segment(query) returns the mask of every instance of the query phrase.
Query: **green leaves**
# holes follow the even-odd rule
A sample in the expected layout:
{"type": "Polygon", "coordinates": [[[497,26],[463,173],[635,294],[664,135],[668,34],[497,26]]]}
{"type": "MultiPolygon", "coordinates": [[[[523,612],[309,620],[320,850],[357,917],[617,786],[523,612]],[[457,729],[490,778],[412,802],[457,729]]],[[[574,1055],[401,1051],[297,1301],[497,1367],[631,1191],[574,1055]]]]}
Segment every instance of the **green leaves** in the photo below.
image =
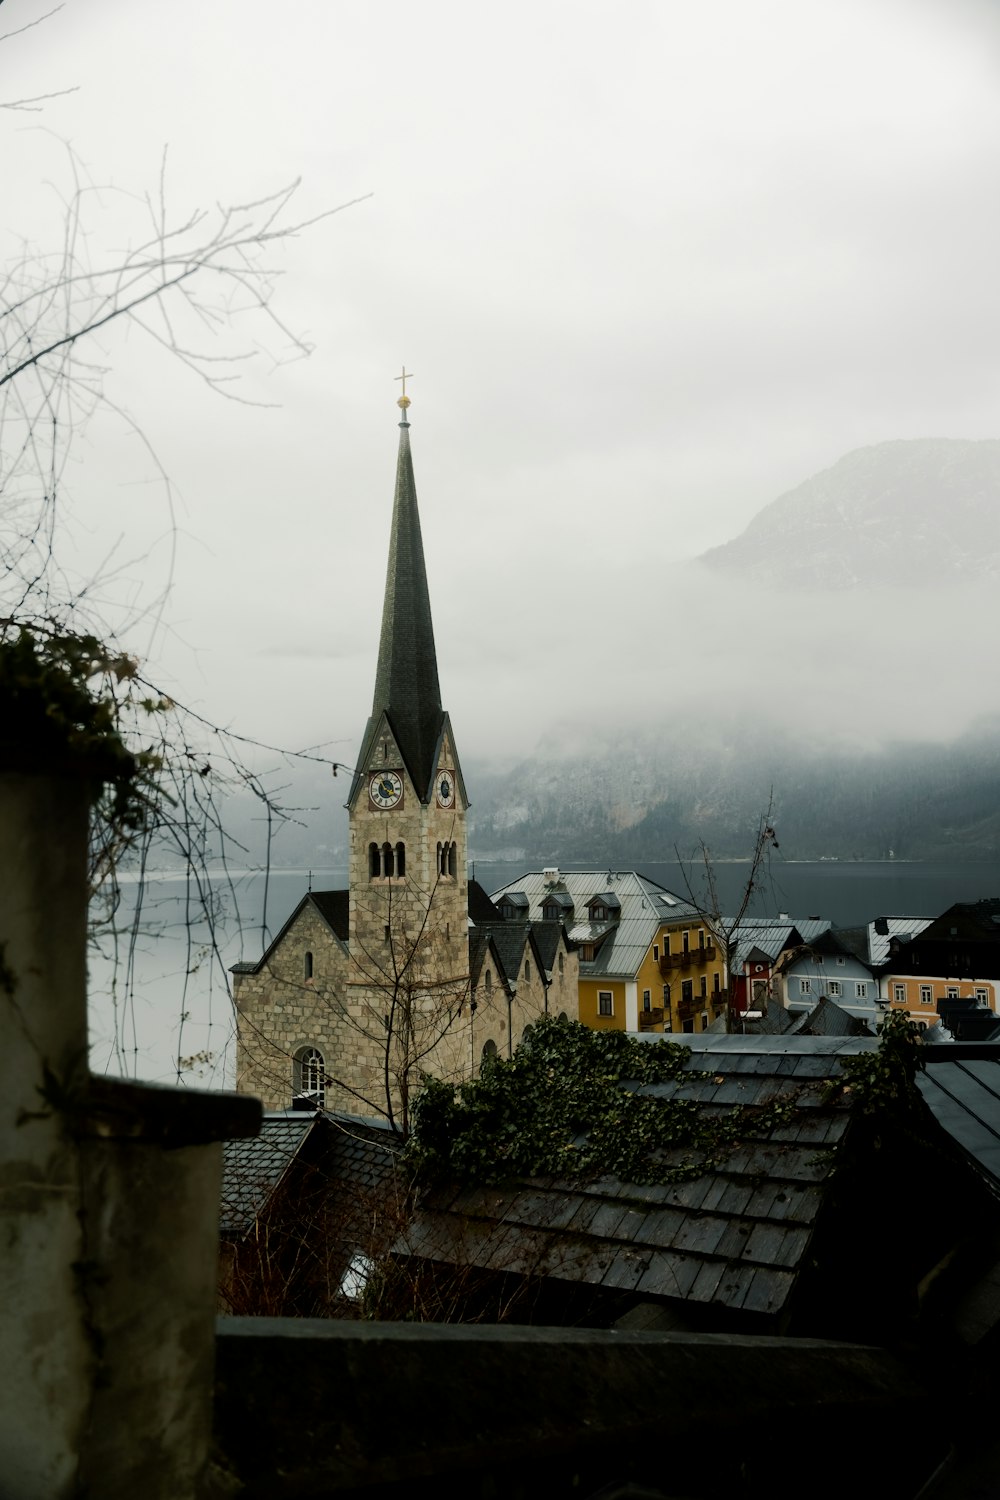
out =
{"type": "Polygon", "coordinates": [[[920,1030],[905,1011],[889,1011],[877,1030],[880,1040],[878,1050],[840,1059],[846,1078],[844,1083],[837,1086],[842,1092],[850,1092],[863,1114],[870,1115],[886,1112],[905,1113],[921,1106],[920,1095],[915,1083],[916,1073],[925,1067],[920,1051],[920,1030]]]}
{"type": "Polygon", "coordinates": [[[578,1024],[543,1018],[510,1060],[493,1059],[484,1064],[480,1080],[456,1086],[428,1079],[418,1099],[408,1153],[423,1181],[450,1179],[485,1185],[511,1178],[544,1176],[577,1177],[611,1174],[635,1184],[677,1182],[703,1173],[748,1135],[756,1136],[788,1121],[795,1112],[795,1093],[782,1094],[761,1108],[710,1110],[692,1098],[654,1097],[636,1092],[630,1085],[665,1083],[681,1078],[690,1055],[689,1049],[668,1040],[643,1042],[622,1032],[595,1031],[578,1024]]]}

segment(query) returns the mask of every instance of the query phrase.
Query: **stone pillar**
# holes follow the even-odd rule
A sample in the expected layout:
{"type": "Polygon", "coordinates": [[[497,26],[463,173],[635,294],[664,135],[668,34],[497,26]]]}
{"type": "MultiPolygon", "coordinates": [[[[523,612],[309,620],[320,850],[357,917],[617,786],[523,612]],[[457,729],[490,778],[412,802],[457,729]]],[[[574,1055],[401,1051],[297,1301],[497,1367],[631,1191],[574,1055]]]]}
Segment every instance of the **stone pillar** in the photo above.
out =
{"type": "Polygon", "coordinates": [[[84,1262],[80,1155],[72,1131],[73,1110],[81,1104],[86,1079],[85,892],[87,792],[77,780],[21,774],[0,774],[0,1271],[3,1293],[0,1299],[0,1455],[3,1492],[22,1500],[58,1500],[76,1490],[77,1460],[88,1421],[95,1366],[95,1333],[90,1329],[78,1269],[84,1262]]]}
{"type": "Polygon", "coordinates": [[[90,1500],[141,1494],[144,1500],[198,1496],[208,1461],[216,1292],[221,1139],[257,1133],[261,1106],[253,1099],[90,1077],[87,1065],[85,958],[88,785],[74,774],[35,774],[0,772],[0,1401],[0,1492],[6,1500],[63,1500],[86,1493],[90,1500]]]}

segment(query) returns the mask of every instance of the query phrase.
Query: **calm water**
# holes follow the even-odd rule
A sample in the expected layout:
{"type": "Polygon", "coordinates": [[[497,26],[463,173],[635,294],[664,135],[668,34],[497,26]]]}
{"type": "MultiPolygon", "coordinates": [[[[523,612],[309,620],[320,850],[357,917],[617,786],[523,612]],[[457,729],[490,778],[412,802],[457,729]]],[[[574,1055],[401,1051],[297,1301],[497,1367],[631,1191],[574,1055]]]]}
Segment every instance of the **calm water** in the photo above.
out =
{"type": "MultiPolygon", "coordinates": [[[[303,870],[239,875],[212,877],[211,895],[216,914],[215,941],[197,899],[182,876],[163,875],[147,881],[135,940],[119,941],[117,963],[109,953],[92,955],[90,970],[92,1065],[97,1070],[161,1081],[177,1080],[177,1058],[209,1057],[184,1069],[184,1080],[197,1086],[231,1086],[233,1070],[233,1018],[225,970],[240,959],[257,959],[308,888],[309,872],[303,870]]],[[[934,916],[953,903],[1000,895],[1000,861],[973,864],[883,863],[780,863],[774,860],[751,909],[759,915],[823,916],[837,925],[856,925],[879,915],[934,916]]],[[[736,911],[750,871],[744,863],[718,865],[716,875],[723,910],[736,911]]],[[[489,891],[514,880],[526,867],[477,861],[474,875],[489,891]]],[[[644,864],[640,872],[685,897],[685,872],[676,863],[644,864]]],[[[314,890],[346,886],[347,867],[312,871],[314,890]]],[[[135,889],[125,885],[119,928],[128,928],[135,889]]],[[[703,900],[703,882],[695,868],[687,872],[694,895],[703,900]]]]}

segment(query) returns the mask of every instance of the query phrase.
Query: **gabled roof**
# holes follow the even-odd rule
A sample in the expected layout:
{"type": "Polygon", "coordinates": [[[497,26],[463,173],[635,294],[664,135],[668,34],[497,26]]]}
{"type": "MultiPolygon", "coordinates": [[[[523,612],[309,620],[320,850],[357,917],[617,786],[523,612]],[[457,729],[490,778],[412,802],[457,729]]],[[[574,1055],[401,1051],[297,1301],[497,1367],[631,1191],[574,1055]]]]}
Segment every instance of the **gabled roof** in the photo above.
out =
{"type": "Polygon", "coordinates": [[[349,933],[349,890],[315,891],[311,893],[312,901],[337,937],[343,942],[347,942],[349,933]]]}
{"type": "Polygon", "coordinates": [[[241,962],[231,966],[230,972],[238,974],[254,974],[261,970],[284,939],[307,904],[312,904],[340,942],[347,944],[349,932],[349,892],[345,890],[307,892],[301,899],[259,960],[241,962]]]}
{"type": "Polygon", "coordinates": [[[312,1162],[321,1164],[325,1179],[364,1193],[380,1189],[394,1172],[402,1144],[384,1122],[330,1113],[291,1110],[264,1113],[259,1136],[224,1143],[223,1176],[220,1198],[220,1234],[235,1239],[247,1233],[279,1191],[294,1163],[308,1155],[312,1162]]]}
{"type": "Polygon", "coordinates": [[[811,958],[817,955],[853,959],[870,971],[872,967],[868,955],[868,936],[866,927],[827,929],[791,949],[787,962],[789,967],[804,958],[811,958]]]}
{"type": "Polygon", "coordinates": [[[492,895],[495,903],[507,892],[522,892],[528,897],[528,914],[533,923],[541,919],[543,904],[558,892],[571,897],[577,914],[585,911],[589,902],[596,897],[608,902],[609,894],[620,903],[618,921],[577,922],[568,930],[573,943],[603,941],[593,960],[581,963],[581,974],[634,976],[663,922],[705,921],[693,905],[636,871],[600,871],[560,871],[555,879],[543,870],[527,872],[492,895]]]}
{"type": "Polygon", "coordinates": [[[931,925],[932,919],[920,917],[879,917],[867,923],[869,960],[873,967],[878,967],[888,963],[891,940],[907,937],[914,938],[931,925]]]}
{"type": "Polygon", "coordinates": [[[539,971],[544,975],[547,966],[537,942],[533,924],[501,919],[493,924],[482,924],[476,929],[477,933],[489,936],[508,985],[512,990],[516,987],[523,969],[526,953],[530,951],[539,971]]]}
{"type": "Polygon", "coordinates": [[[477,924],[481,922],[495,922],[501,920],[499,911],[482,885],[477,880],[468,880],[468,905],[469,917],[472,922],[477,924]]]}
{"type": "Polygon", "coordinates": [[[322,1126],[316,1123],[322,1118],[314,1113],[289,1111],[263,1115],[259,1136],[224,1143],[223,1175],[220,1199],[220,1230],[223,1235],[238,1236],[246,1233],[277,1191],[290,1166],[310,1135],[322,1126]]]}
{"type": "Polygon", "coordinates": [[[536,943],[541,961],[546,971],[551,972],[554,966],[561,942],[566,936],[561,922],[550,920],[537,921],[532,922],[532,933],[536,943]]]}
{"type": "Polygon", "coordinates": [[[925,1102],[939,1123],[986,1181],[992,1192],[1000,1198],[1000,1045],[995,1042],[925,1045],[920,1052],[926,1068],[917,1074],[917,1084],[925,1102]]]}
{"type": "Polygon", "coordinates": [[[753,949],[759,949],[773,965],[780,954],[790,948],[800,946],[809,939],[807,933],[817,935],[828,927],[830,923],[807,920],[793,922],[787,918],[747,918],[733,930],[733,944],[732,965],[735,973],[740,974],[753,949]]]}
{"type": "Polygon", "coordinates": [[[851,1014],[824,995],[813,1010],[798,1022],[795,1029],[797,1035],[815,1037],[832,1037],[873,1036],[872,1031],[861,1018],[851,1014]]]}
{"type": "Polygon", "coordinates": [[[973,903],[956,903],[927,925],[923,936],[930,941],[950,941],[954,936],[966,941],[1000,943],[1000,898],[989,898],[973,903]]]}
{"type": "MultiPolygon", "coordinates": [[[[740,1140],[697,1176],[671,1184],[637,1186],[606,1175],[595,1180],[540,1178],[486,1187],[437,1186],[424,1197],[409,1232],[396,1246],[397,1252],[505,1272],[518,1272],[634,1293],[774,1315],[783,1309],[808,1259],[814,1230],[850,1121],[850,1094],[829,1091],[829,1080],[842,1078],[839,1056],[875,1047],[874,1039],[763,1037],[705,1034],[694,1037],[686,1070],[674,1081],[641,1086],[637,1091],[653,1100],[690,1100],[697,1108],[718,1116],[740,1105],[753,1109],[791,1092],[795,1106],[783,1124],[756,1132],[750,1123],[740,1140]]],[[[676,1164],[690,1163],[690,1149],[679,1149],[676,1164]]]]}

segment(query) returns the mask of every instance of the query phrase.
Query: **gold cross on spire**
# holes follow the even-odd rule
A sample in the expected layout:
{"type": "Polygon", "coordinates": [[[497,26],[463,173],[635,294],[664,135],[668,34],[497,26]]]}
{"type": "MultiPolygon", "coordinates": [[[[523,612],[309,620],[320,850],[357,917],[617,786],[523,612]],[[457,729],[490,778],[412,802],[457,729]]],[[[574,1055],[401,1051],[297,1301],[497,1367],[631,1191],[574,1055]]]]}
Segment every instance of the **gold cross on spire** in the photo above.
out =
{"type": "Polygon", "coordinates": [[[408,408],[411,403],[406,394],[406,380],[414,378],[412,372],[407,372],[404,365],[402,368],[402,374],[394,379],[402,382],[402,394],[397,403],[404,411],[408,408]]]}

